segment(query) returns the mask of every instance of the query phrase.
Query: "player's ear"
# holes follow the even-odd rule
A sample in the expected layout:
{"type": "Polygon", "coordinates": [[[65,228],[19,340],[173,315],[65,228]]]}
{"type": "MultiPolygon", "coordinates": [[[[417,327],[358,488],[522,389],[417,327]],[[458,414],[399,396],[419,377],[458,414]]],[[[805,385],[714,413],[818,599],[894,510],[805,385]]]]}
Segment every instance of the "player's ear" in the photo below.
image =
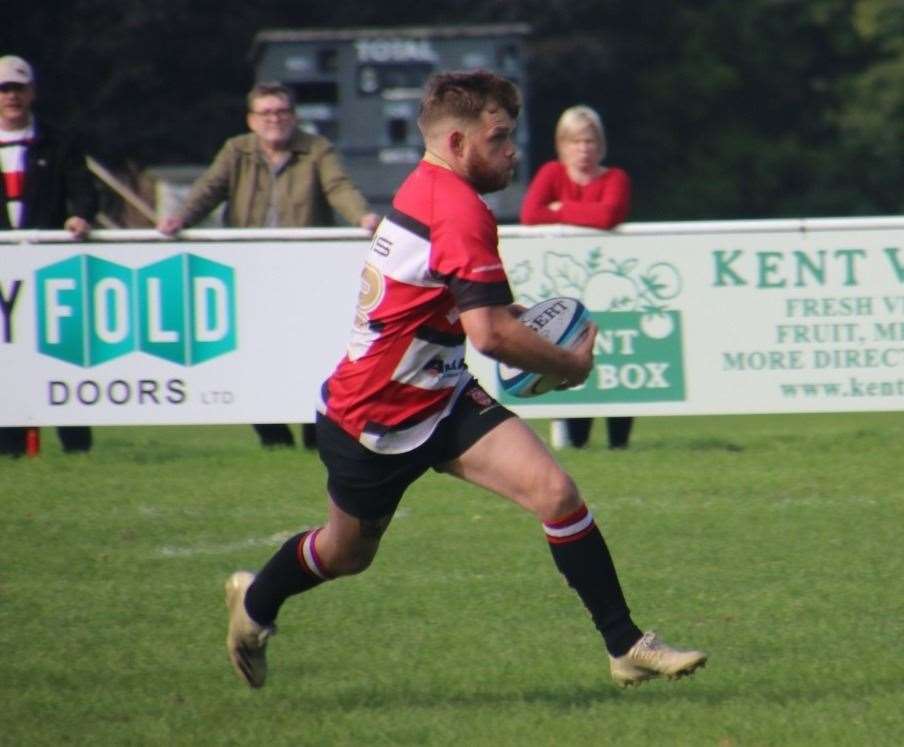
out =
{"type": "Polygon", "coordinates": [[[457,129],[452,129],[447,136],[447,140],[450,151],[457,157],[462,157],[465,147],[466,136],[464,132],[457,129]]]}

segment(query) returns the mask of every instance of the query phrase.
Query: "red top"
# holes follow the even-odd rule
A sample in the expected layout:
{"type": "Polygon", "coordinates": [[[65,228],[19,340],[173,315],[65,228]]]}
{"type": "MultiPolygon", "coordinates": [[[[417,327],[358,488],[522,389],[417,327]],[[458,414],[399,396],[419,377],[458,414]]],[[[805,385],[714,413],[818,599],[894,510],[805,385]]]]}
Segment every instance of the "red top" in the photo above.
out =
{"type": "Polygon", "coordinates": [[[426,440],[472,378],[465,364],[465,334],[459,318],[459,312],[479,307],[512,303],[512,295],[499,253],[496,220],[472,186],[450,170],[422,161],[399,188],[390,211],[377,229],[367,255],[355,321],[347,353],[324,386],[320,410],[370,450],[397,454],[414,448],[426,440]]]}
{"type": "Polygon", "coordinates": [[[630,204],[630,179],[624,170],[617,168],[607,168],[602,174],[585,185],[579,185],[568,177],[565,167],[558,161],[550,161],[542,166],[530,184],[523,200],[520,219],[523,224],[567,224],[609,230],[626,219],[630,204]],[[549,210],[548,204],[559,200],[563,204],[559,211],[549,210]]]}

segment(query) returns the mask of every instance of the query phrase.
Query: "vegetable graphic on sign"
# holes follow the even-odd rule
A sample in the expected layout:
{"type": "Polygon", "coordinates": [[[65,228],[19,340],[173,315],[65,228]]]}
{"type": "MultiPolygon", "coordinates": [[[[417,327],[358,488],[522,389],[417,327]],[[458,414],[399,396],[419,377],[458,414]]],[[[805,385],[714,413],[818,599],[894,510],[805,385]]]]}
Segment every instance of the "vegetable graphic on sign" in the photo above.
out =
{"type": "Polygon", "coordinates": [[[640,312],[639,329],[649,339],[660,340],[669,337],[674,330],[674,322],[667,303],[681,294],[682,281],[678,270],[669,262],[657,261],[644,267],[638,258],[617,259],[605,256],[599,247],[588,250],[585,261],[580,261],[572,255],[554,251],[547,252],[543,255],[541,272],[536,275],[531,261],[521,261],[509,269],[509,278],[515,291],[517,302],[528,307],[545,299],[560,296],[569,296],[581,299],[594,312],[640,312]]]}

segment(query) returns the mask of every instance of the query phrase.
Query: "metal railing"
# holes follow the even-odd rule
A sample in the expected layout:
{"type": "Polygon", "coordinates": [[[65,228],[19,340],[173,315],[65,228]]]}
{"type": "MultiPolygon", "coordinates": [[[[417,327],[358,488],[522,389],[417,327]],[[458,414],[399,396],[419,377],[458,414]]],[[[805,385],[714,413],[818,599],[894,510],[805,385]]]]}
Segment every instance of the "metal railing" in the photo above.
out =
{"type": "MultiPolygon", "coordinates": [[[[842,217],[715,221],[650,222],[626,223],[609,232],[554,224],[537,226],[502,225],[498,228],[500,237],[530,237],[547,236],[561,238],[576,236],[603,235],[639,236],[708,233],[794,232],[803,234],[846,229],[859,230],[888,230],[904,228],[904,216],[869,216],[865,217],[842,217]]],[[[187,229],[174,236],[167,236],[153,229],[98,229],[91,232],[86,242],[121,242],[238,241],[331,241],[349,239],[359,240],[368,238],[369,234],[363,229],[344,227],[323,228],[225,228],[187,229]]],[[[0,243],[49,243],[72,242],[71,234],[62,230],[18,230],[14,231],[0,231],[0,243]]]]}

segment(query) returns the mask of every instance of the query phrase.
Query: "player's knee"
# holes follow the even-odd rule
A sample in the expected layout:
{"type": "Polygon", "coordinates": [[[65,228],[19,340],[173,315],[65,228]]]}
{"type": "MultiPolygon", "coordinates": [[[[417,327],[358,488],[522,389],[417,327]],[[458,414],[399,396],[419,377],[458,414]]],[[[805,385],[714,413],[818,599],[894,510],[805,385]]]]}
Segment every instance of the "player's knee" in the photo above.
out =
{"type": "Polygon", "coordinates": [[[551,521],[566,516],[579,508],[581,504],[581,499],[574,481],[568,474],[561,470],[554,470],[544,477],[542,493],[537,498],[535,513],[543,521],[551,521]]]}
{"type": "Polygon", "coordinates": [[[327,564],[329,573],[332,577],[355,575],[365,571],[372,563],[378,548],[378,543],[368,543],[366,544],[358,544],[353,547],[349,547],[333,555],[327,564]]]}

